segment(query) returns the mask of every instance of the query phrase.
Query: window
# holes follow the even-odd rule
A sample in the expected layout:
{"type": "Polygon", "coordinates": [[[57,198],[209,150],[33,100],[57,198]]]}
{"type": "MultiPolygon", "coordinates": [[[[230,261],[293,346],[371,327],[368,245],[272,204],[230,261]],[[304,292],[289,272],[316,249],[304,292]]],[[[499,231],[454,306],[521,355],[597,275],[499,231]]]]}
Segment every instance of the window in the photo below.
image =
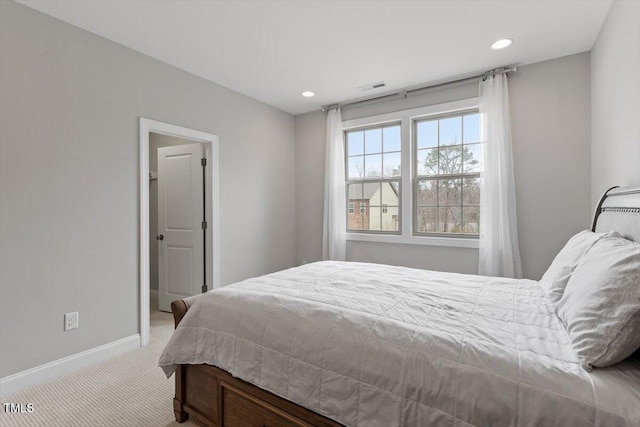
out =
{"type": "Polygon", "coordinates": [[[414,147],[415,151],[414,186],[414,221],[416,234],[475,235],[479,234],[480,175],[482,164],[480,133],[480,118],[477,112],[460,114],[423,119],[414,121],[414,147]]]}
{"type": "Polygon", "coordinates": [[[477,98],[351,120],[343,122],[345,134],[345,156],[346,188],[348,207],[347,240],[467,247],[478,248],[480,192],[480,174],[482,170],[482,145],[477,98]]]}
{"type": "Polygon", "coordinates": [[[387,233],[398,233],[400,229],[400,223],[398,215],[400,207],[401,149],[401,128],[399,123],[385,125],[345,131],[346,167],[347,184],[346,192],[349,206],[356,203],[360,205],[359,215],[349,215],[347,225],[348,231],[387,233]],[[386,207],[383,212],[382,206],[386,207]]]}

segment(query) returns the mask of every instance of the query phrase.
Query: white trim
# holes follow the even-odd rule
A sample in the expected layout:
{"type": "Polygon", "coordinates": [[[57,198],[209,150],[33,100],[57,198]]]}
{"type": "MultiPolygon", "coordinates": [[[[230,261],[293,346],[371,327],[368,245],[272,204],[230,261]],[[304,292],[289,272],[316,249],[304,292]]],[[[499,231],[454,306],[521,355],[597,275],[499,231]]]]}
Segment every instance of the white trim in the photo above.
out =
{"type": "Polygon", "coordinates": [[[140,334],[136,334],[125,338],[56,360],[0,379],[0,395],[5,396],[45,381],[65,374],[94,363],[100,362],[140,347],[140,334]]]}
{"type": "Polygon", "coordinates": [[[146,118],[140,117],[139,121],[140,135],[140,174],[139,178],[140,202],[140,215],[139,219],[140,231],[139,251],[140,279],[140,346],[148,344],[150,336],[150,304],[149,237],[149,188],[148,184],[149,168],[149,132],[162,134],[191,140],[205,144],[207,152],[207,161],[210,166],[206,168],[207,174],[206,180],[210,185],[211,192],[205,193],[211,202],[207,207],[207,220],[209,225],[207,237],[207,270],[208,274],[207,283],[210,290],[220,286],[220,218],[219,195],[219,136],[146,118]]]}
{"type": "Polygon", "coordinates": [[[452,113],[478,107],[479,103],[479,98],[475,97],[446,103],[411,109],[378,115],[343,121],[343,130],[348,130],[359,127],[376,125],[401,121],[408,119],[412,120],[418,118],[427,117],[431,115],[438,115],[452,113]]]}
{"type": "Polygon", "coordinates": [[[402,164],[401,187],[401,211],[402,218],[401,235],[389,235],[369,233],[347,233],[347,240],[355,241],[438,246],[473,248],[479,248],[478,239],[470,238],[423,236],[413,236],[413,159],[414,153],[411,145],[414,120],[431,116],[460,112],[478,107],[480,99],[476,97],[451,102],[378,115],[343,121],[343,130],[350,130],[356,128],[401,122],[401,156],[402,164]]]}
{"type": "Polygon", "coordinates": [[[366,233],[347,233],[346,237],[347,241],[354,241],[380,243],[407,244],[417,245],[436,246],[471,248],[479,248],[479,240],[475,238],[443,237],[425,236],[419,236],[389,235],[366,233]]]}
{"type": "Polygon", "coordinates": [[[207,201],[206,219],[209,226],[209,231],[206,248],[208,256],[207,261],[207,278],[209,290],[220,287],[220,238],[221,234],[220,229],[220,193],[219,172],[220,168],[219,147],[219,140],[217,136],[212,135],[214,139],[211,143],[205,145],[207,151],[206,156],[209,167],[206,168],[206,178],[210,188],[206,193],[207,201]]]}

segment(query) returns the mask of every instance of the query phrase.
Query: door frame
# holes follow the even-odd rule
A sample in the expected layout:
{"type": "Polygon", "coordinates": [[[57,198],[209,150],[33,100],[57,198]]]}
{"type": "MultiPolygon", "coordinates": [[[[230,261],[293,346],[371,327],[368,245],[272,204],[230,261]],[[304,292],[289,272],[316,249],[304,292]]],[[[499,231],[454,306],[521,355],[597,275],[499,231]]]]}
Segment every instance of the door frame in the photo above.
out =
{"type": "Polygon", "coordinates": [[[206,262],[208,285],[208,289],[214,289],[220,286],[220,218],[219,195],[219,136],[147,118],[139,117],[140,165],[139,188],[140,199],[139,222],[139,271],[140,299],[139,303],[140,311],[140,345],[143,346],[149,343],[150,335],[150,268],[149,231],[150,225],[149,206],[149,132],[187,139],[196,142],[204,143],[206,152],[207,164],[205,171],[205,178],[208,188],[205,193],[207,232],[206,249],[207,255],[206,262]]]}

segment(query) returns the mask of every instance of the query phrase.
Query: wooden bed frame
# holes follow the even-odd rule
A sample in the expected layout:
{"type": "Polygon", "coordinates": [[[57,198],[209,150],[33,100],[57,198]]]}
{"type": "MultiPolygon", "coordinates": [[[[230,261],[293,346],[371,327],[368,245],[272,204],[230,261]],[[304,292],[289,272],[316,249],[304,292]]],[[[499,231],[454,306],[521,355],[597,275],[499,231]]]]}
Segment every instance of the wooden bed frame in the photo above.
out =
{"type": "MultiPolygon", "coordinates": [[[[227,372],[214,366],[203,364],[201,365],[179,365],[175,372],[175,396],[173,404],[176,421],[180,423],[190,419],[206,426],[219,427],[307,427],[313,426],[326,427],[343,427],[336,422],[251,384],[235,378],[227,372]]],[[[188,306],[182,299],[172,302],[171,307],[176,327],[187,312],[188,306]]]]}
{"type": "MultiPolygon", "coordinates": [[[[176,390],[174,401],[174,409],[176,420],[181,423],[190,418],[206,426],[217,427],[307,427],[313,426],[328,427],[343,427],[342,425],[323,416],[244,381],[238,379],[222,369],[209,365],[179,365],[175,372],[176,390]]],[[[620,189],[613,187],[604,193],[595,210],[592,225],[592,231],[606,231],[614,225],[623,236],[631,240],[640,242],[640,222],[637,217],[640,213],[640,188],[632,188],[620,189]],[[622,223],[618,218],[627,218],[622,223]]],[[[176,300],[171,305],[176,327],[187,312],[188,306],[184,300],[176,300]]]]}

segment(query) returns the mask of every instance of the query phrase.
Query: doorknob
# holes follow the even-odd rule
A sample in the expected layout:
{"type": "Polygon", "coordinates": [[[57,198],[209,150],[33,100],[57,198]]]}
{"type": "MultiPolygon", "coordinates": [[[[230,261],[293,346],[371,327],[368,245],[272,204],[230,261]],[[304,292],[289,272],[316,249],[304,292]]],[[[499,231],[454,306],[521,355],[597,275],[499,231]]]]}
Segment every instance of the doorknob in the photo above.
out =
{"type": "Polygon", "coordinates": [[[156,239],[159,240],[163,240],[164,238],[165,237],[161,234],[157,236],[156,239]]]}

